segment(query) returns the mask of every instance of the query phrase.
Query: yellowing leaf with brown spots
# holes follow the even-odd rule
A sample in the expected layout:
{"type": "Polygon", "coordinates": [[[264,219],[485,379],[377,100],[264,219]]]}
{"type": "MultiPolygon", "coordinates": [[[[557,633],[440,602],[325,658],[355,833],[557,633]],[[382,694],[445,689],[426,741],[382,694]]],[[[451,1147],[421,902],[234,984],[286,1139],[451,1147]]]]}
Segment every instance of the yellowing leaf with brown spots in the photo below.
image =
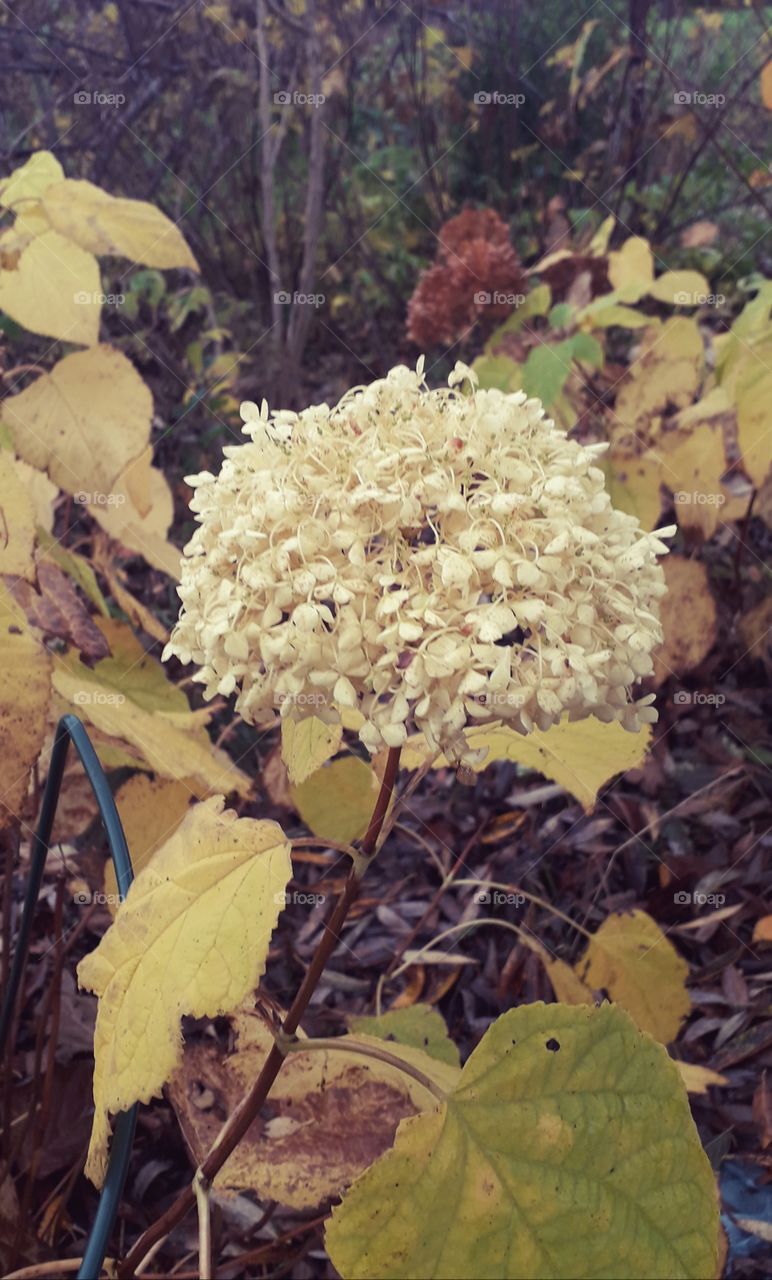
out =
{"type": "MultiPolygon", "coordinates": [[[[460,1073],[458,1066],[441,1062],[416,1047],[384,1042],[367,1035],[336,1037],[337,1049],[290,1053],[272,1089],[262,1124],[253,1126],[215,1178],[215,1187],[222,1190],[250,1190],[262,1200],[274,1200],[295,1210],[309,1210],[340,1195],[354,1178],[391,1146],[399,1121],[436,1105],[436,1098],[425,1086],[395,1066],[349,1050],[348,1045],[387,1050],[446,1090],[453,1087],[460,1073]]],[[[235,1052],[226,1054],[213,1045],[200,1042],[186,1046],[183,1061],[170,1087],[170,1096],[195,1164],[200,1161],[213,1144],[221,1127],[257,1077],[274,1039],[259,1016],[240,1010],[232,1020],[238,1036],[235,1052]]]]}
{"type": "Polygon", "coordinates": [[[350,1030],[357,1035],[363,1034],[403,1045],[410,1045],[451,1066],[459,1066],[459,1050],[448,1035],[447,1027],[441,1014],[429,1005],[420,1002],[405,1008],[392,1008],[379,1015],[354,1017],[349,1020],[350,1030]]]}
{"type": "Polygon", "coordinates": [[[296,721],[291,715],[285,715],[281,722],[281,745],[282,757],[292,784],[301,784],[318,770],[332,756],[339,750],[342,738],[343,724],[328,724],[312,714],[296,721]]]}
{"type": "Polygon", "coordinates": [[[86,180],[65,179],[47,188],[42,198],[42,206],[52,226],[70,240],[97,255],[116,255],[157,269],[186,268],[197,272],[198,265],[177,226],[155,206],[143,201],[114,197],[86,180]]]}
{"type": "Polygon", "coordinates": [[[76,344],[92,346],[98,342],[99,331],[101,283],[98,263],[94,257],[53,230],[48,230],[32,239],[23,249],[14,268],[0,270],[0,308],[21,326],[35,333],[76,344]]]}
{"type": "Polygon", "coordinates": [[[50,694],[50,658],[44,646],[30,631],[25,615],[9,594],[5,586],[0,583],[0,770],[3,780],[0,790],[0,827],[6,822],[8,813],[18,816],[26,792],[29,772],[42,747],[46,732],[46,717],[50,694]]]}
{"type": "Polygon", "coordinates": [[[3,420],[11,430],[18,454],[34,466],[45,470],[64,491],[76,495],[87,510],[94,511],[115,504],[114,481],[131,461],[144,451],[149,437],[152,413],[152,395],[132,364],[121,352],[103,345],[89,351],[70,354],[21,392],[3,401],[3,420]]]}
{"type": "Polygon", "coordinates": [[[662,1047],[640,1032],[620,1008],[532,1004],[509,1011],[493,1023],[467,1062],[457,1085],[438,1109],[402,1122],[393,1148],[355,1182],[327,1224],[326,1243],[330,1259],[344,1280],[405,1280],[409,1277],[504,1280],[574,1280],[576,1276],[700,1280],[717,1274],[718,1209],[714,1178],[690,1114],[686,1093],[676,1067],[662,1047]]]}
{"type": "Polygon", "coordinates": [[[681,675],[698,666],[712,647],[716,636],[717,614],[705,567],[701,562],[670,554],[662,562],[668,590],[659,604],[665,642],[654,653],[655,681],[658,685],[672,675],[681,675]]]}
{"type": "Polygon", "coordinates": [[[223,798],[217,796],[191,809],[177,830],[136,877],[101,943],[78,966],[78,983],[100,997],[95,1031],[94,1120],[85,1173],[99,1186],[104,1179],[110,1131],[108,1114],[128,1109],[136,1101],[149,1102],[171,1077],[181,1057],[180,1021],[183,1016],[212,1017],[232,1012],[256,986],[264,970],[271,935],[277,922],[291,870],[290,845],[277,823],[237,817],[233,811],[223,811],[223,798]]]}
{"type": "Polygon", "coordinates": [[[654,920],[646,912],[634,910],[609,916],[589,941],[586,953],[575,967],[582,982],[592,990],[605,990],[614,1002],[622,1005],[640,1028],[665,1044],[675,1038],[691,1007],[686,985],[688,966],[654,920]]]}
{"type": "Polygon", "coordinates": [[[315,835],[338,842],[349,843],[363,836],[367,829],[375,806],[379,789],[378,779],[373,769],[356,756],[344,756],[325,765],[301,783],[290,787],[292,802],[306,825],[315,835]]]}
{"type": "MultiPolygon", "coordinates": [[[[613,777],[640,764],[646,756],[652,732],[648,726],[635,733],[629,733],[616,723],[606,724],[594,719],[571,722],[566,718],[546,731],[536,730],[525,736],[501,725],[471,729],[465,736],[473,749],[487,748],[488,755],[473,769],[479,773],[495,760],[509,760],[536,771],[563,787],[589,811],[595,806],[599,790],[613,777]]],[[[404,768],[417,768],[427,756],[425,740],[419,734],[406,742],[401,759],[404,768]]],[[[445,757],[439,756],[433,768],[448,766],[445,757]]]]}

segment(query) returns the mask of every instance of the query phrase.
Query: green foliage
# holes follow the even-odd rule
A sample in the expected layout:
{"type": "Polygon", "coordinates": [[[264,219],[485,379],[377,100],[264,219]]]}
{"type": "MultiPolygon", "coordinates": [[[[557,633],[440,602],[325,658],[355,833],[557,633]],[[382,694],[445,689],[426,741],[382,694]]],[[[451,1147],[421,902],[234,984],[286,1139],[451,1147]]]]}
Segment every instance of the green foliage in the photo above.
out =
{"type": "Polygon", "coordinates": [[[697,1138],[680,1076],[660,1045],[638,1032],[620,1009],[535,1005],[514,1009],[494,1022],[465,1066],[458,1083],[437,1110],[402,1123],[393,1149],[359,1178],[332,1217],[326,1234],[330,1257],[345,1280],[397,1280],[445,1275],[525,1280],[529,1278],[617,1277],[704,1280],[717,1271],[718,1215],[711,1168],[697,1138]]]}

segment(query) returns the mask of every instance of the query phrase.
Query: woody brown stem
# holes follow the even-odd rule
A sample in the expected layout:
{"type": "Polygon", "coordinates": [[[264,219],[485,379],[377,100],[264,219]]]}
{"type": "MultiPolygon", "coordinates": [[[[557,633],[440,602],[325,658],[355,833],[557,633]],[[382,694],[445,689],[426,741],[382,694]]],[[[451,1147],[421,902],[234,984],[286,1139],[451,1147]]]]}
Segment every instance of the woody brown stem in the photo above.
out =
{"type": "MultiPolygon", "coordinates": [[[[400,758],[400,748],[391,748],[389,752],[379,793],[367,831],[360,844],[360,859],[354,864],[299,989],[281,1027],[282,1036],[290,1037],[295,1034],[328,961],[337,944],[349,910],[357,895],[363,871],[375,851],[393,792],[400,758]]],[[[245,1134],[264,1104],[285,1060],[286,1051],[274,1043],[253,1086],[234,1112],[196,1174],[211,1183],[231,1153],[245,1134]]],[[[178,1225],[197,1201],[192,1184],[185,1189],[161,1216],[139,1238],[118,1268],[118,1276],[123,1280],[131,1276],[153,1246],[178,1225]]]]}

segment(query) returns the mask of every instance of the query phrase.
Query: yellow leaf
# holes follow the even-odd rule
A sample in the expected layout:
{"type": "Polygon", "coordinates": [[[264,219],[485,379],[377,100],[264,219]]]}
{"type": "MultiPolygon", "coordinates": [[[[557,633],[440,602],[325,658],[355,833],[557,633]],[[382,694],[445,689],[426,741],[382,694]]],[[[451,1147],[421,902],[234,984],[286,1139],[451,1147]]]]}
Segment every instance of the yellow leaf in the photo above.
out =
{"type": "Polygon", "coordinates": [[[753,938],[753,942],[772,942],[772,915],[767,915],[758,919],[754,925],[753,938]]]}
{"type": "MultiPolygon", "coordinates": [[[[390,1147],[399,1121],[435,1105],[435,1097],[420,1083],[394,1066],[346,1049],[347,1043],[383,1049],[383,1042],[359,1033],[337,1038],[338,1049],[327,1051],[292,1051],[271,1091],[270,1116],[262,1125],[253,1125],[215,1179],[216,1189],[250,1190],[263,1200],[274,1200],[296,1210],[312,1209],[340,1195],[355,1177],[390,1147]]],[[[238,1034],[236,1051],[225,1055],[216,1045],[199,1043],[186,1046],[183,1062],[170,1087],[170,1096],[195,1161],[199,1161],[212,1146],[225,1119],[233,1111],[256,1078],[274,1041],[262,1020],[244,1010],[231,1019],[238,1034]],[[211,1091],[216,1103],[207,1109],[201,1106],[202,1089],[211,1091]]],[[[389,1043],[388,1050],[444,1088],[453,1088],[460,1068],[436,1060],[418,1047],[389,1043]]]]}
{"type": "Polygon", "coordinates": [[[710,1085],[723,1086],[730,1085],[728,1078],[706,1067],[677,1060],[675,1064],[689,1093],[706,1094],[710,1085]]]}
{"type": "Polygon", "coordinates": [[[614,507],[636,516],[643,528],[650,531],[657,527],[662,507],[661,485],[662,465],[658,456],[651,451],[639,456],[618,449],[609,451],[606,457],[607,488],[614,507]]]}
{"type": "Polygon", "coordinates": [[[120,352],[104,345],[88,351],[70,354],[19,394],[3,402],[3,418],[12,432],[17,451],[34,466],[45,469],[57,484],[92,510],[118,504],[114,483],[125,467],[145,449],[150,431],[152,407],[151,393],[128,359],[120,352]]]}
{"type": "Polygon", "coordinates": [[[289,779],[292,784],[302,784],[339,750],[343,732],[342,724],[327,724],[315,716],[308,716],[300,720],[295,720],[289,715],[285,715],[281,722],[281,740],[282,758],[287,768],[289,779]]]}
{"type": "Polygon", "coordinates": [[[660,612],[665,641],[654,653],[655,683],[660,684],[670,675],[681,675],[699,665],[714,643],[716,632],[717,610],[709,587],[707,571],[701,562],[670,554],[662,562],[668,590],[660,603],[660,612]]]}
{"type": "Polygon", "coordinates": [[[0,765],[3,781],[0,797],[0,827],[8,813],[18,816],[27,788],[28,774],[41,749],[46,731],[46,716],[50,693],[50,659],[45,648],[30,631],[25,615],[12,598],[4,585],[0,583],[0,765]]]}
{"type": "Polygon", "coordinates": [[[141,554],[148,563],[176,580],[179,580],[181,554],[179,549],[167,539],[166,535],[173,518],[173,499],[170,487],[163,473],[152,465],[152,447],[148,446],[140,455],[132,460],[121,474],[114,479],[111,486],[112,502],[89,506],[90,512],[113,540],[128,550],[141,554]]]}
{"type": "Polygon", "coordinates": [[[662,446],[664,454],[662,472],[664,481],[674,494],[678,524],[687,528],[698,528],[707,541],[716,531],[725,497],[719,480],[727,468],[722,427],[706,421],[692,430],[685,438],[677,437],[675,445],[663,439],[662,446]]]}
{"type": "Polygon", "coordinates": [[[323,839],[347,843],[359,838],[366,832],[378,796],[379,784],[375,771],[355,756],[345,756],[324,766],[301,784],[290,787],[292,802],[308,828],[323,839]]]}
{"type": "Polygon", "coordinates": [[[701,300],[710,295],[709,283],[701,273],[689,270],[666,271],[659,276],[649,288],[648,295],[662,302],[678,305],[695,307],[701,305],[701,300]]]}
{"type": "Polygon", "coordinates": [[[53,230],[49,230],[32,239],[22,251],[14,270],[0,270],[0,308],[19,324],[35,333],[86,346],[93,346],[98,342],[101,305],[101,289],[98,263],[94,257],[53,230]]]}
{"type": "Polygon", "coordinates": [[[640,356],[631,367],[628,375],[619,387],[614,414],[619,423],[647,436],[651,418],[675,406],[681,409],[691,404],[699,385],[704,357],[702,337],[695,320],[685,317],[673,317],[661,326],[653,326],[645,333],[640,356]]]}
{"type": "Polygon", "coordinates": [[[242,795],[250,794],[250,782],[247,776],[232,763],[225,752],[213,746],[198,714],[190,711],[184,694],[169,681],[159,663],[144,652],[129,628],[123,624],[98,620],[111,646],[112,657],[101,660],[93,669],[86,667],[72,655],[56,659],[53,680],[55,691],[97,730],[122,743],[128,743],[151,769],[162,777],[188,782],[198,795],[235,791],[242,795]]]}
{"type": "Polygon", "coordinates": [[[685,985],[689,968],[653,919],[643,911],[634,910],[628,913],[616,913],[608,917],[590,940],[584,958],[575,965],[580,980],[593,990],[606,990],[613,1001],[623,1006],[640,1028],[666,1044],[674,1039],[692,1005],[685,985]]]}
{"type": "MultiPolygon", "coordinates": [[[[599,790],[613,777],[640,764],[647,753],[651,735],[649,726],[636,733],[629,733],[616,723],[606,724],[594,719],[571,721],[565,718],[545,732],[537,729],[527,735],[522,735],[502,725],[472,729],[466,735],[470,747],[475,750],[486,748],[488,753],[480,764],[473,766],[478,773],[494,761],[506,759],[541,773],[577,798],[588,812],[594,807],[599,790]]],[[[418,768],[428,754],[423,736],[409,738],[403,750],[401,760],[402,766],[409,769],[418,768]]],[[[435,762],[434,768],[447,767],[447,760],[441,756],[435,762]]]]}
{"type": "Polygon", "coordinates": [[[97,1186],[104,1180],[109,1139],[109,1114],[128,1109],[136,1101],[149,1102],[169,1080],[181,1058],[180,1019],[184,1016],[213,1017],[232,1012],[256,985],[264,971],[270,938],[280,913],[284,891],[291,874],[290,845],[277,823],[237,817],[233,811],[223,811],[223,797],[215,797],[191,809],[175,832],[139,872],[103,941],[78,966],[78,983],[100,997],[95,1030],[94,1121],[85,1172],[97,1186]]]}
{"type": "Polygon", "coordinates": [[[115,255],[158,269],[185,268],[198,272],[198,265],[177,226],[156,207],[143,201],[113,197],[88,181],[66,179],[47,188],[42,199],[43,208],[52,226],[70,240],[96,255],[115,255]]]}
{"type": "Polygon", "coordinates": [[[136,774],[121,785],[114,797],[126,836],[135,874],[151,859],[151,855],[170,837],[184,819],[192,798],[189,788],[180,782],[159,778],[151,778],[144,774],[136,774]]]}
{"type": "Polygon", "coordinates": [[[32,504],[36,525],[48,534],[52,532],[54,520],[54,505],[59,495],[59,489],[44,472],[33,467],[18,457],[15,461],[15,472],[32,504]]]}
{"type": "Polygon", "coordinates": [[[745,379],[738,385],[736,397],[738,442],[741,452],[741,466],[757,487],[761,488],[772,466],[772,428],[770,424],[770,406],[772,402],[772,376],[765,373],[761,376],[745,379]]]}
{"type": "MultiPolygon", "coordinates": [[[[190,788],[184,783],[149,777],[145,774],[135,774],[122,784],[115,795],[115,801],[124,831],[135,874],[148,863],[152,855],[176,830],[188,810],[193,794],[190,788]]],[[[116,916],[119,899],[117,880],[112,860],[107,860],[104,870],[104,889],[108,908],[112,915],[116,916]]]]}
{"type": "Polygon", "coordinates": [[[64,172],[59,162],[51,152],[41,151],[35,153],[19,168],[8,177],[0,181],[0,205],[5,208],[10,208],[23,201],[35,201],[53,183],[64,178],[64,172]]]}
{"type": "Polygon", "coordinates": [[[608,256],[608,274],[613,289],[624,289],[628,291],[625,301],[634,302],[648,292],[654,278],[653,255],[648,241],[639,237],[630,237],[624,243],[619,251],[611,251],[608,256]]]}
{"type": "Polygon", "coordinates": [[[559,1002],[570,1005],[589,1004],[595,1004],[594,993],[579,977],[575,970],[563,960],[551,957],[545,950],[541,956],[547,975],[550,980],[555,996],[559,1002]]]}
{"type": "Polygon", "coordinates": [[[24,485],[19,465],[10,453],[3,450],[0,454],[0,574],[33,581],[35,576],[33,557],[37,520],[32,500],[24,485]]]}

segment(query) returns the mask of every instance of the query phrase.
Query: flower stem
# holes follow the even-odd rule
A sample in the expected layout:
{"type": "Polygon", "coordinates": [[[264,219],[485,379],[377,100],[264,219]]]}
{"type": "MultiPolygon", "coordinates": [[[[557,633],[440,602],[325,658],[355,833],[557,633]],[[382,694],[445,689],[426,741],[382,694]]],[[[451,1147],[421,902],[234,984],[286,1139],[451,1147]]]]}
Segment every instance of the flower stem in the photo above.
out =
{"type": "MultiPolygon", "coordinates": [[[[301,984],[281,1028],[282,1036],[290,1037],[294,1035],[327,963],[338,942],[348,912],[358,893],[362,871],[375,852],[394,788],[401,750],[393,747],[389,752],[380,789],[369,825],[359,847],[359,859],[354,864],[301,984]]],[[[233,1113],[196,1174],[211,1183],[231,1153],[243,1137],[263,1106],[285,1060],[286,1050],[274,1043],[255,1082],[233,1113]]],[[[157,1220],[138,1239],[118,1268],[118,1276],[123,1280],[133,1274],[150,1249],[179,1223],[194,1205],[196,1198],[192,1185],[187,1187],[157,1220]]]]}

